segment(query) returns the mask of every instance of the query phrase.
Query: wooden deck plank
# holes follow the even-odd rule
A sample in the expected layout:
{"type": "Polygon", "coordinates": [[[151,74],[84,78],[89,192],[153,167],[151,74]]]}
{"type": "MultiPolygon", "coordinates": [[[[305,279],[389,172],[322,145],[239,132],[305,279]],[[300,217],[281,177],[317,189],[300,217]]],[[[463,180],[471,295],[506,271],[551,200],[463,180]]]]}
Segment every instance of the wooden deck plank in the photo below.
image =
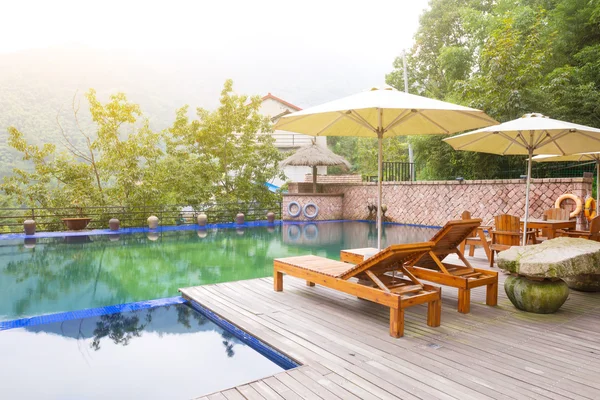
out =
{"type": "MultiPolygon", "coordinates": [[[[570,297],[558,313],[551,315],[528,314],[515,309],[500,287],[497,307],[485,306],[485,287],[472,289],[471,313],[467,315],[456,312],[457,291],[445,286],[442,291],[442,325],[436,329],[425,325],[426,306],[415,306],[405,311],[405,336],[397,340],[388,335],[389,310],[385,307],[319,286],[307,287],[304,281],[285,276],[283,292],[273,292],[273,278],[266,278],[189,288],[184,293],[226,319],[302,363],[301,367],[205,397],[209,399],[293,399],[308,398],[337,399],[381,399],[406,398],[475,399],[484,398],[589,399],[600,398],[600,381],[596,378],[600,372],[600,336],[596,331],[600,316],[600,293],[571,292],[570,297]]],[[[468,259],[475,268],[488,269],[483,252],[478,248],[475,256],[468,259]]],[[[501,287],[507,276],[500,274],[499,280],[501,287]]]]}

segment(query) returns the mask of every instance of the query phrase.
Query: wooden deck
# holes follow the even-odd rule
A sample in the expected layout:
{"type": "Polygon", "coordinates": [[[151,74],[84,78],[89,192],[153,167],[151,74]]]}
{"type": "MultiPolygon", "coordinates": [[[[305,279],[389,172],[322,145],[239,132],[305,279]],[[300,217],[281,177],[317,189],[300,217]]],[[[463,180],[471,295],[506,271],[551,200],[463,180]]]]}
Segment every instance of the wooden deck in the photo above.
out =
{"type": "MultiPolygon", "coordinates": [[[[297,368],[241,386],[201,397],[205,399],[471,399],[491,398],[496,399],[532,398],[537,399],[600,399],[600,293],[584,293],[573,291],[559,312],[551,315],[538,315],[518,311],[512,305],[500,287],[498,307],[485,306],[485,287],[472,290],[471,314],[457,313],[457,290],[445,286],[442,290],[442,318],[440,328],[431,328],[426,325],[426,305],[406,309],[405,337],[396,339],[389,336],[389,310],[385,307],[319,286],[309,288],[302,280],[285,276],[283,292],[273,292],[273,278],[267,278],[194,287],[182,289],[182,293],[303,364],[297,368]]],[[[470,259],[474,267],[487,268],[487,261],[479,251],[470,259]]],[[[499,280],[503,283],[505,277],[502,273],[499,280]]]]}

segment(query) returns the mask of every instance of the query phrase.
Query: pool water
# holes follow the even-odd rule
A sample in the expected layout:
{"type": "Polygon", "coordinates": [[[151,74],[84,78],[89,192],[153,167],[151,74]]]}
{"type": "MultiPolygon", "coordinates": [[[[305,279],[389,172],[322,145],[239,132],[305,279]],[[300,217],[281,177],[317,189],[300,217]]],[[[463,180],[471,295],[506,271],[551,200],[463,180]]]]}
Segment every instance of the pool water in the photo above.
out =
{"type": "Polygon", "coordinates": [[[2,398],[61,399],[189,399],[242,384],[280,372],[284,369],[268,359],[185,304],[172,305],[13,329],[0,332],[0,353],[2,357],[0,368],[2,398]]]}
{"type": "MultiPolygon", "coordinates": [[[[167,231],[156,233],[109,235],[10,240],[0,240],[0,320],[8,320],[44,314],[77,310],[175,296],[178,288],[206,284],[271,276],[273,258],[307,254],[312,254],[338,259],[340,249],[376,246],[376,230],[373,223],[359,222],[332,222],[328,223],[289,224],[241,229],[223,229],[167,231]]],[[[386,224],[383,233],[383,244],[418,242],[429,239],[435,231],[431,229],[386,224]]]]}

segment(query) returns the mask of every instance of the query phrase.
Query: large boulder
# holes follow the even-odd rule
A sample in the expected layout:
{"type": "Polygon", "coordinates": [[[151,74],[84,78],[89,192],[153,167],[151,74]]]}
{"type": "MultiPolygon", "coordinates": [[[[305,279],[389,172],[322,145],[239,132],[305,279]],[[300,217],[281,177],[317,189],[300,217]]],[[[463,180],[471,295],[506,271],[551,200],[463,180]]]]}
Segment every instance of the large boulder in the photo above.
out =
{"type": "Polygon", "coordinates": [[[499,268],[524,277],[536,278],[561,279],[565,281],[569,287],[576,290],[591,291],[600,291],[600,243],[584,239],[562,237],[546,241],[541,244],[533,246],[514,246],[507,250],[499,253],[498,260],[499,268]]]}

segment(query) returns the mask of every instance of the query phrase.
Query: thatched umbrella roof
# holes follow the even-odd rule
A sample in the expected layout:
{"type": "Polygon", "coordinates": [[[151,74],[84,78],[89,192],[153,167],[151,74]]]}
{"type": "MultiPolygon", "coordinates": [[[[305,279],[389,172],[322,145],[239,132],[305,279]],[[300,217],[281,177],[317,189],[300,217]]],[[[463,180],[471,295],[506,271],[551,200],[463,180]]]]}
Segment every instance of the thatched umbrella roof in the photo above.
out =
{"type": "Polygon", "coordinates": [[[299,149],[292,155],[281,162],[280,167],[282,168],[286,166],[307,166],[312,167],[313,183],[313,192],[316,193],[317,187],[317,166],[334,166],[343,165],[348,168],[352,167],[350,163],[342,157],[334,153],[325,147],[321,147],[314,142],[311,144],[303,147],[299,149]]]}
{"type": "Polygon", "coordinates": [[[320,146],[315,143],[313,143],[299,149],[292,155],[284,160],[280,164],[281,167],[290,166],[308,166],[312,167],[321,166],[330,166],[345,165],[348,169],[352,166],[347,160],[324,147],[320,146]]]}

